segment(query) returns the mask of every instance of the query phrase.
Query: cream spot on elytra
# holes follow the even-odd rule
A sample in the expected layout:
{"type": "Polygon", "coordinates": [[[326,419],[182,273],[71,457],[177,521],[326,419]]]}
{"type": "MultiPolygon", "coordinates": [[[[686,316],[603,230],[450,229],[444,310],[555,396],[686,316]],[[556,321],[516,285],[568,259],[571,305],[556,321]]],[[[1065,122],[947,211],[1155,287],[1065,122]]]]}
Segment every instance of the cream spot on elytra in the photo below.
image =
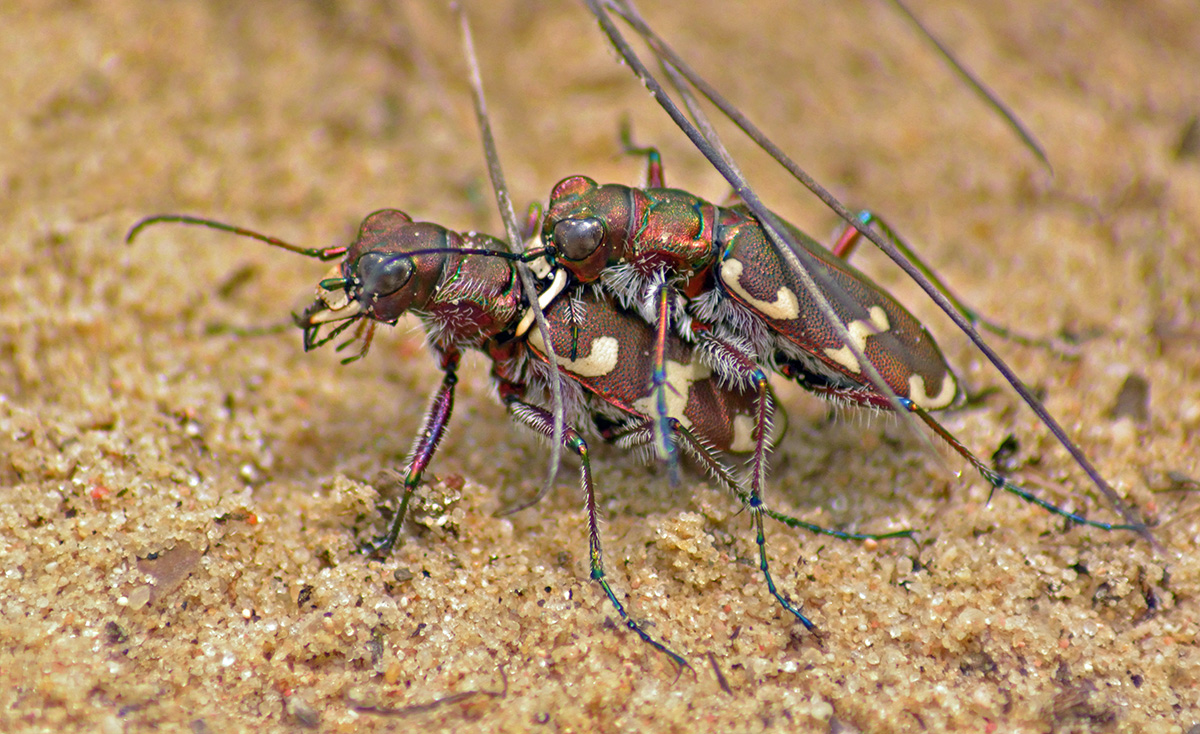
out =
{"type": "Polygon", "coordinates": [[[952,403],[957,393],[956,382],[953,376],[948,372],[943,375],[941,389],[937,396],[931,397],[927,395],[925,380],[921,375],[914,374],[909,376],[909,398],[922,409],[935,410],[947,407],[952,403]]]}
{"type": "MultiPolygon", "coordinates": [[[[860,353],[865,351],[867,337],[885,332],[891,327],[886,313],[882,307],[875,305],[868,310],[869,320],[855,320],[846,325],[850,340],[860,353]]],[[[855,355],[855,350],[848,346],[844,346],[838,349],[826,348],[824,353],[831,359],[853,373],[861,372],[861,366],[855,355]]]]}
{"type": "MultiPolygon", "coordinates": [[[[605,336],[593,340],[585,355],[573,360],[557,354],[558,367],[581,377],[595,377],[607,375],[617,366],[619,355],[619,343],[616,338],[605,336]]],[[[546,351],[546,346],[540,330],[535,327],[528,332],[528,343],[544,355],[546,351]]]]}
{"type": "Polygon", "coordinates": [[[749,305],[753,309],[768,318],[779,320],[796,320],[799,316],[799,306],[796,294],[786,287],[780,287],[777,293],[775,301],[771,302],[760,300],[749,294],[740,283],[740,279],[744,271],[743,263],[735,259],[731,258],[722,262],[719,270],[721,278],[725,284],[749,305]]]}
{"type": "Polygon", "coordinates": [[[755,419],[747,415],[735,415],[733,421],[733,436],[729,451],[737,453],[744,453],[753,451],[756,447],[756,442],[754,437],[755,419]]]}

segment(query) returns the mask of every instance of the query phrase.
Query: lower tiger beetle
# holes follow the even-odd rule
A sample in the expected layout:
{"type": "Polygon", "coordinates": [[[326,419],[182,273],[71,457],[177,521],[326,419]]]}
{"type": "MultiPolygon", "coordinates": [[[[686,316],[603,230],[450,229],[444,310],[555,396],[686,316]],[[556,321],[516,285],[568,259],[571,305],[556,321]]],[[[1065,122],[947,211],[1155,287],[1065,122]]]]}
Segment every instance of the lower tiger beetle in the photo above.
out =
{"type": "Polygon", "coordinates": [[[250,237],[287,250],[323,260],[341,259],[331,274],[320,281],[314,302],[297,318],[306,351],[326,344],[352,328],[351,337],[337,348],[359,343],[359,350],[343,362],[351,362],[367,354],[376,324],[394,325],[407,312],[420,318],[443,375],[403,470],[403,496],[385,535],[363,549],[384,556],[398,543],[408,506],[450,423],[462,351],[476,349],[491,359],[493,380],[512,419],[545,437],[553,436],[555,416],[549,406],[549,383],[554,378],[546,344],[552,345],[564,383],[564,447],[579,457],[589,530],[589,570],[628,628],[681,666],[689,667],[684,658],[660,644],[629,616],[606,579],[600,535],[600,520],[584,426],[624,449],[648,447],[654,437],[653,363],[646,357],[657,343],[664,349],[671,397],[666,411],[673,441],[751,510],[761,569],[773,598],[810,630],[814,626],[776,587],[769,571],[762,519],[764,514],[786,525],[846,539],[911,538],[910,530],[879,534],[857,534],[822,528],[767,508],[762,500],[760,475],[755,471],[749,490],[730,468],[724,454],[754,452],[779,437],[770,435],[773,404],[765,387],[722,382],[689,344],[672,333],[662,337],[641,318],[618,307],[604,293],[581,291],[565,294],[545,287],[532,299],[525,294],[514,267],[521,258],[501,250],[499,240],[477,233],[461,234],[432,223],[417,222],[398,210],[384,210],[368,215],[351,245],[319,249],[302,248],[246,229],[185,215],[157,215],[138,222],[126,238],[131,241],[148,226],[169,222],[204,226],[250,237]],[[531,303],[540,301],[549,327],[548,337],[537,327],[530,313],[531,303]]]}

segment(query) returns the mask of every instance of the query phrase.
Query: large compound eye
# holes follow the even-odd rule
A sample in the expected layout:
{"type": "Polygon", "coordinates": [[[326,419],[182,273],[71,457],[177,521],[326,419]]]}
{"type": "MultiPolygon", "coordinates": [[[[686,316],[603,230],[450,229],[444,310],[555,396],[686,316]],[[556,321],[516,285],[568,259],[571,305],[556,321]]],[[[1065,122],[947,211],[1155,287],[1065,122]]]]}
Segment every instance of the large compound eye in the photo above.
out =
{"type": "Polygon", "coordinates": [[[356,263],[363,296],[368,300],[373,300],[387,296],[401,289],[411,279],[414,268],[411,258],[401,254],[388,254],[377,252],[368,252],[361,256],[356,263]]]}
{"type": "Polygon", "coordinates": [[[565,219],[555,223],[553,231],[553,239],[556,246],[564,258],[578,261],[586,259],[595,252],[603,239],[605,232],[603,222],[596,218],[585,218],[581,219],[565,219]]]}

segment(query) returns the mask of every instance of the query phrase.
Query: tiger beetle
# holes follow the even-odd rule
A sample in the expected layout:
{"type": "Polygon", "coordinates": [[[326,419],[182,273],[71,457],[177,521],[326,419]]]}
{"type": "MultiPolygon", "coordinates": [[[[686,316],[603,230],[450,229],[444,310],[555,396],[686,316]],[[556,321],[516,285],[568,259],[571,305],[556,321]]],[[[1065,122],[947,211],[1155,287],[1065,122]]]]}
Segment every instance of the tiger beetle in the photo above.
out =
{"type": "Polygon", "coordinates": [[[367,216],[350,246],[305,249],[247,229],[186,215],[157,215],[138,222],[126,237],[130,242],[146,227],[167,222],[204,226],[245,236],[309,257],[341,261],[319,284],[314,302],[295,318],[306,350],[318,348],[351,331],[339,351],[357,342],[360,348],[343,363],[359,359],[368,352],[376,325],[394,325],[407,312],[419,317],[443,375],[402,471],[404,493],[384,535],[362,549],[383,557],[398,543],[408,505],[449,426],[462,351],[474,348],[492,360],[492,379],[513,421],[547,438],[553,435],[555,417],[549,407],[549,384],[553,377],[548,346],[553,349],[564,384],[564,447],[578,457],[588,522],[590,572],[627,627],[683,668],[688,662],[649,635],[626,611],[606,579],[599,529],[599,514],[584,426],[621,448],[638,450],[651,444],[654,435],[652,362],[645,357],[657,344],[664,349],[671,397],[667,408],[669,432],[690,457],[751,509],[760,567],[771,595],[809,630],[815,626],[775,586],[768,564],[762,518],[764,514],[788,526],[845,539],[912,538],[911,530],[877,534],[861,534],[821,528],[764,506],[757,473],[748,490],[728,465],[725,454],[755,452],[779,438],[770,434],[773,405],[769,392],[719,379],[688,342],[671,333],[663,337],[638,316],[620,308],[599,290],[580,290],[566,295],[542,280],[533,300],[526,295],[515,272],[520,256],[499,250],[500,241],[479,233],[457,233],[433,223],[415,221],[399,210],[382,210],[367,216]],[[530,311],[534,299],[544,308],[549,338],[536,325],[530,311]]]}
{"type": "MultiPolygon", "coordinates": [[[[889,398],[864,375],[860,353],[876,368],[904,411],[917,416],[995,488],[1004,490],[1074,522],[1108,530],[1138,528],[1094,521],[1043,500],[990,468],[928,413],[952,406],[960,396],[957,381],[929,331],[898,302],[847,261],[859,237],[858,229],[848,229],[831,252],[788,223],[783,225],[824,273],[817,285],[849,333],[850,341],[843,340],[820,314],[811,295],[773,249],[763,227],[743,206],[719,207],[682,190],[664,188],[661,160],[654,149],[633,149],[648,155],[648,189],[638,189],[618,184],[600,185],[583,175],[567,178],[554,187],[543,222],[541,246],[531,250],[570,275],[556,278],[568,292],[575,285],[599,284],[621,306],[633,309],[656,328],[654,384],[658,422],[666,421],[665,335],[672,332],[697,344],[706,361],[725,383],[754,386],[766,393],[762,364],[818,395],[841,403],[889,411],[889,398]]],[[[656,444],[670,462],[674,454],[670,432],[659,429],[656,444]]],[[[755,450],[755,476],[762,477],[765,445],[755,450]]],[[[869,213],[862,213],[864,228],[875,218],[869,213]]]]}
{"type": "MultiPolygon", "coordinates": [[[[853,215],[680,58],[644,21],[629,0],[585,0],[611,45],[677,125],[731,185],[739,205],[719,208],[688,193],[664,188],[657,152],[638,148],[650,158],[650,188],[643,191],[617,185],[600,186],[585,177],[571,177],[556,185],[544,222],[541,253],[581,283],[596,283],[636,310],[662,333],[672,332],[698,343],[703,354],[716,342],[719,352],[737,351],[821,396],[842,402],[916,417],[966,460],[994,489],[1002,489],[1071,521],[1106,530],[1132,530],[1159,547],[1146,525],[1130,510],[1053,417],[977,332],[976,325],[1022,341],[1031,341],[981,319],[961,303],[895,232],[870,214],[853,215]],[[898,264],[955,323],[1001,373],[1126,521],[1122,525],[1093,521],[1044,501],[990,468],[928,414],[956,403],[958,383],[926,329],[885,292],[845,262],[859,237],[868,239],[898,264]],[[697,91],[851,226],[832,253],[766,208],[737,169],[693,94],[697,91]],[[609,12],[623,19],[646,42],[691,116],[684,113],[627,42],[609,12]]],[[[675,461],[670,433],[660,429],[655,447],[667,462],[675,461]]],[[[726,379],[737,379],[737,368],[710,357],[714,369],[726,379]]],[[[655,371],[660,406],[663,393],[661,348],[656,348],[655,371]]],[[[1046,160],[1020,125],[1017,132],[1046,160]]]]}
{"type": "MultiPolygon", "coordinates": [[[[628,628],[683,669],[691,666],[631,619],[605,576],[586,429],[623,448],[655,447],[675,473],[680,448],[750,509],[761,570],[772,597],[808,629],[814,626],[776,587],[769,570],[762,519],[764,515],[790,526],[845,539],[912,538],[911,530],[866,535],[825,529],[768,509],[762,497],[775,406],[766,371],[772,369],[821,395],[863,406],[911,413],[926,423],[993,484],[1074,521],[1103,528],[1147,531],[1143,524],[1111,525],[1093,522],[1041,500],[989,469],[925,412],[954,402],[958,384],[926,330],[895,301],[845,262],[858,236],[851,232],[831,254],[763,208],[720,149],[676,110],[673,116],[730,181],[743,204],[719,208],[684,192],[661,188],[661,165],[649,191],[619,188],[662,206],[642,208],[640,223],[654,226],[661,241],[609,241],[603,216],[561,216],[573,197],[604,188],[578,176],[558,184],[548,210],[541,247],[522,253],[503,252],[499,239],[415,221],[396,209],[369,214],[350,246],[302,248],[253,231],[198,217],[164,214],[143,219],[128,232],[130,242],[147,226],[171,221],[223,230],[317,259],[342,261],[319,285],[314,303],[296,317],[308,351],[354,331],[337,349],[360,344],[347,363],[367,354],[377,323],[394,324],[409,311],[421,320],[443,375],[404,466],[402,496],[384,535],[362,548],[383,556],[398,543],[409,503],[449,426],[462,351],[475,348],[492,360],[492,378],[512,419],[578,456],[588,518],[590,573],[628,628]],[[748,486],[730,470],[725,454],[747,451],[753,455],[748,486]],[[645,246],[631,254],[611,247],[645,246]]],[[[599,0],[585,0],[618,50],[670,111],[670,100],[619,37],[599,0]]],[[[647,37],[676,82],[692,72],[643,24],[630,4],[608,5],[647,37]]],[[[504,212],[507,200],[468,39],[477,109],[492,176],[504,212]]],[[[864,221],[848,220],[857,231],[886,251],[888,247],[864,221]]],[[[944,306],[969,335],[975,334],[960,306],[944,306]]],[[[1033,407],[1063,442],[1070,443],[1038,404],[1033,407]]],[[[939,284],[926,288],[941,306],[949,292],[939,284]]],[[[1073,455],[1103,488],[1107,487],[1074,448],[1073,455]]],[[[515,220],[507,209],[509,240],[517,241],[515,220]]],[[[711,100],[716,92],[692,81],[711,100]]]]}

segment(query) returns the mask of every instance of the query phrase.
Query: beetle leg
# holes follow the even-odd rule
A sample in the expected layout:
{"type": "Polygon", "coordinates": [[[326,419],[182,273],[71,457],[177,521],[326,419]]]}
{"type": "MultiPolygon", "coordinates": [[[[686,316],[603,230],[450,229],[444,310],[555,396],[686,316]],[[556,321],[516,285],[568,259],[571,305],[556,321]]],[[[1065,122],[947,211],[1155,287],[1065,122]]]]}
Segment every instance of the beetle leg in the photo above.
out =
{"type": "MultiPolygon", "coordinates": [[[[926,264],[909,244],[882,218],[868,210],[862,210],[856,217],[861,228],[875,226],[909,262],[913,264],[964,318],[974,326],[987,330],[1006,340],[1026,346],[1046,349],[1061,357],[1077,357],[1073,346],[1058,339],[1037,337],[1020,332],[989,319],[961,301],[949,288],[935,271],[926,264]]],[[[847,226],[830,250],[834,255],[848,261],[864,235],[859,228],[847,226]]]]}
{"type": "Polygon", "coordinates": [[[441,368],[444,374],[441,385],[435,393],[425,417],[423,428],[417,435],[408,459],[403,482],[404,490],[399,506],[389,525],[386,534],[369,547],[369,551],[377,555],[386,555],[396,546],[411,498],[444,435],[452,413],[455,387],[457,382],[456,370],[460,360],[460,354],[455,350],[446,350],[441,357],[441,368]]]}
{"type": "Polygon", "coordinates": [[[624,152],[630,155],[647,156],[646,188],[665,188],[665,177],[660,153],[658,149],[652,146],[644,147],[636,145],[632,139],[631,127],[627,119],[622,121],[620,129],[620,140],[624,152]]]}
{"type": "Polygon", "coordinates": [[[674,292],[666,282],[660,282],[657,287],[655,298],[657,317],[655,322],[656,330],[654,342],[652,383],[655,399],[654,429],[655,433],[655,447],[660,459],[666,462],[671,486],[676,486],[680,483],[678,452],[670,425],[671,421],[668,411],[667,389],[676,389],[669,384],[666,365],[666,351],[668,337],[671,333],[671,307],[670,300],[674,292]]]}
{"type": "MultiPolygon", "coordinates": [[[[603,555],[599,531],[599,515],[590,465],[589,451],[586,441],[574,428],[567,426],[563,438],[564,447],[579,457],[581,465],[581,486],[584,492],[589,529],[589,555],[590,577],[600,586],[627,628],[633,631],[647,644],[666,655],[681,669],[691,667],[683,657],[675,653],[653,638],[635,621],[630,617],[607,581],[603,565],[603,555]]],[[[505,398],[508,409],[515,420],[547,438],[553,435],[554,417],[549,411],[524,401],[515,395],[510,395],[505,398]]]]}
{"type": "Polygon", "coordinates": [[[1144,532],[1146,527],[1132,524],[1113,524],[1090,520],[1078,514],[1061,508],[1037,496],[1006,478],[989,467],[923,409],[903,398],[901,402],[945,441],[956,452],[970,463],[993,489],[1002,489],[1049,512],[1063,517],[1072,522],[1105,530],[1132,530],[1136,532],[1144,532]]]}

